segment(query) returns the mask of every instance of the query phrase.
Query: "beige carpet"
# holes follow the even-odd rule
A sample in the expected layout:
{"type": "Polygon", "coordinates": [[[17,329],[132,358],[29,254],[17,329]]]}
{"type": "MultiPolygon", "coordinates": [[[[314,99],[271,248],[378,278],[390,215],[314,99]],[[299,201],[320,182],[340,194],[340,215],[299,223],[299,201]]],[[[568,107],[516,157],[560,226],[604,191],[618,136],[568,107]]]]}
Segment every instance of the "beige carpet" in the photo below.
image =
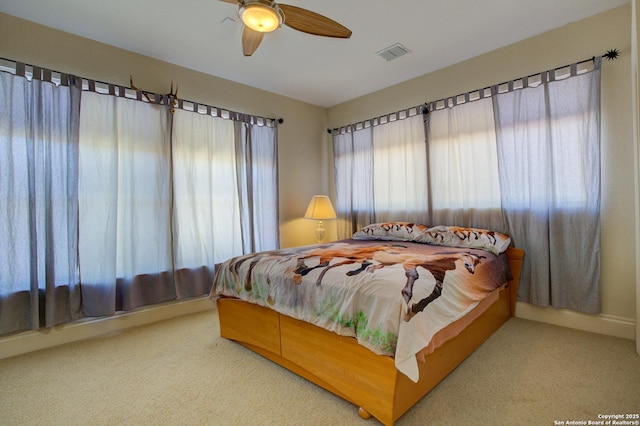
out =
{"type": "MultiPolygon", "coordinates": [[[[70,344],[0,361],[0,425],[377,425],[377,420],[360,420],[354,406],[234,343],[218,338],[217,311],[209,311],[128,330],[117,334],[70,344]]],[[[466,361],[398,421],[397,425],[554,425],[554,421],[597,420],[599,414],[640,413],[640,357],[635,354],[633,341],[581,332],[520,319],[511,319],[466,361]]]]}

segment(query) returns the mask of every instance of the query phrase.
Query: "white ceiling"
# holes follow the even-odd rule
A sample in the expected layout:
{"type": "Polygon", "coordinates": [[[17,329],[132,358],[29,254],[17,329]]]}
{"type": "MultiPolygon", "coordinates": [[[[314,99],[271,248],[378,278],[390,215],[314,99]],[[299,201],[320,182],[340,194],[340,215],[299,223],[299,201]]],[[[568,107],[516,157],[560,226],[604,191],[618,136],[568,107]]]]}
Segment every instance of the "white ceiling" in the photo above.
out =
{"type": "Polygon", "coordinates": [[[288,4],[308,9],[337,21],[353,31],[351,39],[336,39],[308,35],[285,26],[267,35],[252,57],[243,57],[241,46],[241,23],[237,17],[235,5],[215,0],[0,0],[0,11],[18,17],[192,69],[324,107],[329,107],[401,82],[624,4],[630,0],[300,0],[286,0],[288,4]],[[375,53],[396,43],[402,43],[411,53],[388,62],[375,53]]]}

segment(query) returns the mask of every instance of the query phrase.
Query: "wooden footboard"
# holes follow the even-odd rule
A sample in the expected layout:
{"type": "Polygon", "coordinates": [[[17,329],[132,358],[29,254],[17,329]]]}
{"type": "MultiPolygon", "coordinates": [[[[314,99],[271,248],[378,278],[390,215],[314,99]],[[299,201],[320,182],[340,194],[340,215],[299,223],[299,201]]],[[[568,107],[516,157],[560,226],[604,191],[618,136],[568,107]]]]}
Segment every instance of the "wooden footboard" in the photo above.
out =
{"type": "Polygon", "coordinates": [[[414,383],[396,369],[392,358],[375,354],[357,343],[354,338],[341,336],[305,322],[297,320],[266,308],[235,299],[221,298],[217,301],[220,320],[220,332],[222,337],[233,340],[352,403],[358,407],[361,417],[366,418],[372,415],[386,425],[390,425],[409,409],[453,370],[514,314],[517,289],[524,252],[518,249],[510,248],[507,253],[514,278],[501,292],[497,301],[459,334],[425,357],[425,363],[419,363],[420,379],[418,383],[414,383]]]}

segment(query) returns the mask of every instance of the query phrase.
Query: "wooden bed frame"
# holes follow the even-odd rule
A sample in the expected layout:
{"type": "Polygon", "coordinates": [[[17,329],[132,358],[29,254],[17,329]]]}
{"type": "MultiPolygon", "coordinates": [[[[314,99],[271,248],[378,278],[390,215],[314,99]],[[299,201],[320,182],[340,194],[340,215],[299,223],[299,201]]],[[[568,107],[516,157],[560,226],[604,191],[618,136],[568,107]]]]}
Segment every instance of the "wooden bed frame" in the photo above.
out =
{"type": "Polygon", "coordinates": [[[233,340],[359,407],[359,416],[366,419],[373,416],[386,425],[391,425],[450,373],[514,314],[518,283],[525,251],[509,247],[507,254],[513,278],[501,293],[497,301],[459,334],[425,357],[425,363],[419,362],[420,379],[416,384],[397,370],[391,357],[377,355],[358,344],[354,338],[341,336],[305,322],[297,320],[264,307],[231,298],[219,298],[217,304],[219,313],[221,337],[233,340]]]}

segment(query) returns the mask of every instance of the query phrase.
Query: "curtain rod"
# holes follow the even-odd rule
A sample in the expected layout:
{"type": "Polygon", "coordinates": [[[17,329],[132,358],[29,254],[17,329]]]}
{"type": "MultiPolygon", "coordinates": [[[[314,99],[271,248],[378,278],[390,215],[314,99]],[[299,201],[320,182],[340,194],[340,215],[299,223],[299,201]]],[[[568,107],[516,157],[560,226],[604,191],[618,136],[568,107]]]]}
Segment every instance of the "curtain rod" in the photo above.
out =
{"type": "MultiPolygon", "coordinates": [[[[87,83],[87,89],[81,86],[82,90],[93,91],[97,93],[101,93],[96,90],[96,85],[103,86],[107,89],[109,94],[115,96],[138,100],[144,102],[143,96],[147,99],[148,103],[161,105],[168,104],[172,101],[176,101],[176,106],[186,111],[201,113],[200,108],[202,106],[207,115],[212,115],[213,110],[215,112],[214,116],[224,119],[223,112],[228,114],[228,119],[236,121],[249,122],[259,124],[258,121],[262,121],[266,126],[268,122],[282,124],[285,120],[282,118],[269,118],[238,112],[193,101],[178,98],[173,93],[167,94],[159,94],[139,89],[135,87],[126,87],[118,84],[110,83],[78,76],[73,76],[87,83]],[[127,96],[127,90],[136,92],[136,97],[127,96]],[[192,111],[185,107],[186,104],[191,104],[192,111]]],[[[62,82],[64,76],[72,76],[70,74],[34,65],[21,62],[0,56],[0,60],[13,65],[11,66],[0,64],[0,72],[3,68],[14,71],[16,75],[26,77],[27,67],[31,68],[32,77],[36,79],[53,83],[53,77],[59,75],[62,82]]],[[[65,80],[63,84],[68,85],[65,80]]]]}
{"type": "MultiPolygon", "coordinates": [[[[445,102],[449,99],[456,99],[464,95],[467,101],[469,94],[477,92],[480,93],[480,98],[484,98],[484,92],[491,89],[492,86],[501,86],[510,82],[504,82],[490,86],[434,101],[430,101],[423,104],[362,121],[332,129],[327,129],[327,133],[331,134],[335,132],[339,132],[343,129],[351,128],[354,130],[367,127],[367,122],[371,127],[375,123],[382,124],[416,115],[419,110],[424,116],[430,112],[427,105],[445,102]],[[395,115],[395,120],[390,119],[395,115]],[[412,111],[417,113],[411,114],[412,111]]],[[[591,58],[585,59],[575,63],[553,68],[553,69],[532,74],[525,77],[521,77],[518,79],[528,79],[549,71],[557,71],[574,65],[578,65],[595,60],[596,56],[592,56],[591,58]]],[[[617,48],[609,50],[601,56],[609,61],[617,59],[621,53],[617,48]]]]}

